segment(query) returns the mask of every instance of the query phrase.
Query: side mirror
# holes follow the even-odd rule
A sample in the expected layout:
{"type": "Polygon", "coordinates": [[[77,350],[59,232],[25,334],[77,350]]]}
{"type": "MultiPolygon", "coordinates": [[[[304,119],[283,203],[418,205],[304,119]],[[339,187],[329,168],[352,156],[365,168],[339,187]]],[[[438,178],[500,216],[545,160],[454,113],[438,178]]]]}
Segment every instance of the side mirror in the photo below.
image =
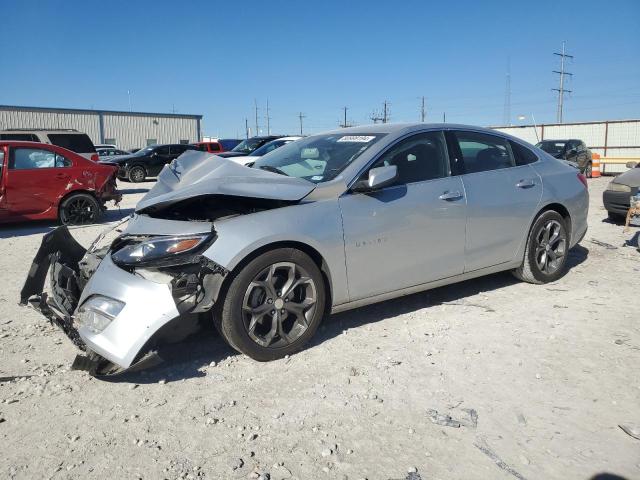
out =
{"type": "Polygon", "coordinates": [[[630,169],[635,168],[638,164],[637,162],[631,161],[629,162],[627,162],[625,166],[630,169]]]}
{"type": "Polygon", "coordinates": [[[352,190],[358,192],[364,192],[378,190],[394,182],[398,176],[397,165],[388,165],[370,169],[369,171],[368,178],[364,180],[360,180],[353,186],[352,190]]]}

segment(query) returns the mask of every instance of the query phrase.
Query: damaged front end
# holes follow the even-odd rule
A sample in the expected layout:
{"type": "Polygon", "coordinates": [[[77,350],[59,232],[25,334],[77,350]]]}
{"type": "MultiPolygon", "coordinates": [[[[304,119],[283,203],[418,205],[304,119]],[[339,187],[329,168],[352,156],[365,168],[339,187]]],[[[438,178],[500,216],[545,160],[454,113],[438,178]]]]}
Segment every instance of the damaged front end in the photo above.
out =
{"type": "MultiPolygon", "coordinates": [[[[120,373],[150,359],[145,354],[160,332],[166,332],[173,320],[179,319],[178,323],[191,324],[194,316],[212,309],[227,271],[201,254],[216,239],[210,223],[201,222],[194,227],[193,223],[164,221],[165,234],[154,234],[154,219],[137,215],[119,225],[107,234],[102,234],[87,250],[76,242],[66,227],[60,227],[45,235],[21,293],[21,304],[29,303],[43,314],[49,321],[58,326],[77,347],[87,353],[75,359],[74,367],[89,371],[93,374],[107,374],[120,373]],[[44,292],[47,273],[49,273],[49,292],[44,292]]],[[[181,334],[178,327],[172,336],[181,334]]]]}

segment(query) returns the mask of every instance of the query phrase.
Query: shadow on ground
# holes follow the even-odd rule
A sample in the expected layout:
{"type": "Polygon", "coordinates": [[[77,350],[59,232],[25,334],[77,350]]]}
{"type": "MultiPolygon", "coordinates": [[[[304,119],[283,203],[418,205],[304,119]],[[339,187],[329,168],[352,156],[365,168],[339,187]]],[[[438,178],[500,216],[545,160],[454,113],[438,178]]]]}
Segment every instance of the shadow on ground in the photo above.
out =
{"type": "MultiPolygon", "coordinates": [[[[8,238],[28,236],[38,234],[45,234],[60,226],[60,222],[39,220],[34,221],[15,223],[8,223],[0,226],[0,238],[8,238]]],[[[117,221],[133,213],[135,208],[113,208],[106,211],[100,222],[94,225],[101,225],[117,221]]],[[[82,228],[90,225],[79,227],[71,227],[71,231],[75,228],[82,228]]]]}
{"type": "MultiPolygon", "coordinates": [[[[519,281],[509,272],[502,272],[414,294],[329,316],[325,320],[306,348],[316,347],[328,340],[341,334],[346,329],[357,328],[414,311],[447,303],[462,302],[467,297],[508,287],[519,281]]],[[[202,368],[213,362],[218,362],[239,354],[225,343],[210,323],[183,342],[161,346],[157,351],[163,362],[141,371],[127,372],[111,377],[102,377],[106,382],[155,383],[161,380],[168,382],[217,374],[204,372],[202,368]]],[[[581,246],[577,246],[569,252],[567,264],[568,271],[584,262],[588,256],[589,250],[581,246]]],[[[493,310],[491,305],[473,304],[489,311],[493,310]]]]}

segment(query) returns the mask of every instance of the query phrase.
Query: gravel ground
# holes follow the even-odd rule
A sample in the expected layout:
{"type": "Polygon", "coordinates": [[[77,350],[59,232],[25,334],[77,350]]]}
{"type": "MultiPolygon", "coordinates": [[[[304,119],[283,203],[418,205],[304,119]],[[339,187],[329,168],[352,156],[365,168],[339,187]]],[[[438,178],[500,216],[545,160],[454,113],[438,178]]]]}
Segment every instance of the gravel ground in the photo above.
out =
{"type": "MultiPolygon", "coordinates": [[[[639,229],[623,234],[621,226],[607,222],[600,195],[609,179],[590,180],[591,206],[589,230],[581,245],[570,253],[570,271],[556,283],[542,286],[519,283],[506,272],[328,317],[310,347],[293,357],[261,364],[233,352],[210,330],[163,351],[164,363],[146,371],[102,381],[69,368],[76,352],[71,343],[34,310],[17,306],[19,291],[42,236],[55,225],[38,223],[0,227],[1,268],[0,293],[0,478],[162,478],[431,479],[588,478],[604,472],[640,479],[640,441],[624,433],[618,424],[640,425],[640,297],[639,293],[640,253],[625,241],[637,244],[639,229]],[[592,240],[609,243],[610,249],[592,240]]],[[[121,211],[109,211],[107,222],[128,214],[151,184],[121,184],[126,194],[121,211]]],[[[73,228],[73,235],[86,246],[104,226],[73,228]]]]}

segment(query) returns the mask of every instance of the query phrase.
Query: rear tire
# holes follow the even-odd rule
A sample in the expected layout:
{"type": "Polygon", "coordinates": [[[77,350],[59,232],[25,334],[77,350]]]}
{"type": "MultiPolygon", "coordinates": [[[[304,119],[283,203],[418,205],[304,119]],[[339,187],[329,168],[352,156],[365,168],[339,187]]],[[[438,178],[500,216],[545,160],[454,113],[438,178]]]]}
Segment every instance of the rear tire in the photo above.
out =
{"type": "Polygon", "coordinates": [[[553,209],[542,213],[536,220],[531,228],[527,241],[523,262],[521,266],[512,272],[519,279],[528,283],[541,284],[552,282],[560,278],[565,272],[569,243],[565,219],[553,209]]]}
{"type": "Polygon", "coordinates": [[[146,172],[144,168],[140,166],[134,166],[129,170],[128,175],[129,180],[133,183],[137,183],[144,182],[146,178],[146,172]]]}
{"type": "Polygon", "coordinates": [[[271,361],[294,353],[302,348],[314,334],[322,320],[325,309],[326,292],[322,274],[313,260],[302,251],[291,248],[282,248],[263,253],[244,266],[231,280],[222,305],[214,315],[214,321],[219,332],[231,347],[257,361],[271,361]]]}
{"type": "Polygon", "coordinates": [[[96,198],[89,194],[83,193],[77,193],[69,196],[62,201],[59,207],[59,220],[64,225],[82,225],[96,223],[102,218],[103,210],[96,198]]]}

